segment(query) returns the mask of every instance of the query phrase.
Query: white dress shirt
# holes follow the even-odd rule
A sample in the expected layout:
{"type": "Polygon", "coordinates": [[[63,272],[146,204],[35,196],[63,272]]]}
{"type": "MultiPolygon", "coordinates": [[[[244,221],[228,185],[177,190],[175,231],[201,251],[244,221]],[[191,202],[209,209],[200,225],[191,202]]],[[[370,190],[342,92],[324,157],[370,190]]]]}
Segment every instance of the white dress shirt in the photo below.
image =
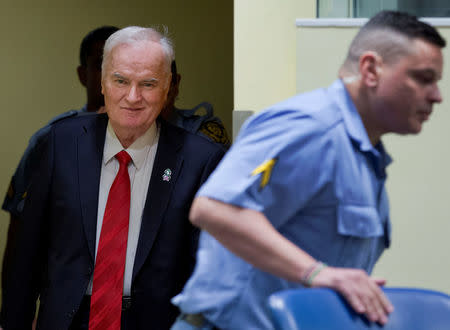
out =
{"type": "MultiPolygon", "coordinates": [[[[119,151],[126,150],[132,160],[128,166],[131,187],[130,206],[129,227],[126,256],[123,295],[130,296],[132,274],[141,225],[143,210],[145,205],[149,183],[151,176],[158,143],[159,137],[159,130],[157,124],[153,123],[151,127],[128,148],[124,149],[117,137],[110,123],[108,123],[106,134],[100,180],[97,221],[96,242],[96,255],[98,246],[106,204],[110,188],[119,170],[119,163],[115,156],[119,151]]],[[[92,292],[92,277],[87,290],[89,296],[92,292]]]]}

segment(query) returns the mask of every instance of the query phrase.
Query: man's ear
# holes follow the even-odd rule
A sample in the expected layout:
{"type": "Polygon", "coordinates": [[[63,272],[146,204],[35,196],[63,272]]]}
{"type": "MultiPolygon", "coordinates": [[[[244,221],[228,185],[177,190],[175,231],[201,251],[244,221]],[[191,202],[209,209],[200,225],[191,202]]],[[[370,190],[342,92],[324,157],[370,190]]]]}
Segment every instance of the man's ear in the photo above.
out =
{"type": "Polygon", "coordinates": [[[359,69],[362,81],[366,86],[371,87],[376,87],[378,84],[381,72],[382,60],[380,56],[375,52],[369,51],[364,53],[360,56],[359,65],[359,69]]]}
{"type": "Polygon", "coordinates": [[[80,64],[77,68],[77,72],[80,83],[85,87],[86,87],[87,81],[87,71],[85,66],[81,65],[80,64]]]}

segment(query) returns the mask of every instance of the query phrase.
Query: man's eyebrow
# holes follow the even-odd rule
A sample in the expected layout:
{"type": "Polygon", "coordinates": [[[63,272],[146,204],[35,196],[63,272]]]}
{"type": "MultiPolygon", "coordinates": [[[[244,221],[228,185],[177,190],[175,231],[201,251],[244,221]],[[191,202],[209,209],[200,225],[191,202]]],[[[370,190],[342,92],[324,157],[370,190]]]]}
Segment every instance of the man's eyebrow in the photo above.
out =
{"type": "Polygon", "coordinates": [[[415,68],[410,70],[413,74],[424,74],[431,75],[437,79],[438,80],[442,79],[442,75],[440,74],[435,70],[431,68],[415,68]]]}
{"type": "Polygon", "coordinates": [[[113,76],[120,79],[127,79],[119,73],[115,72],[114,71],[113,76]]]}
{"type": "Polygon", "coordinates": [[[141,82],[148,83],[155,83],[159,81],[157,78],[148,78],[150,79],[145,79],[141,82]]]}

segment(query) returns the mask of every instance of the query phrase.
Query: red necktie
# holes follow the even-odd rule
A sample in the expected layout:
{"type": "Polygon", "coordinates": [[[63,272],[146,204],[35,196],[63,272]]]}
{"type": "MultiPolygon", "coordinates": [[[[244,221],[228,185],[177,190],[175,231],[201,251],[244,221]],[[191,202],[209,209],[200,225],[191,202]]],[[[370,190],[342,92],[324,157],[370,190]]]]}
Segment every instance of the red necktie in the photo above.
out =
{"type": "Polygon", "coordinates": [[[89,330],[107,330],[120,329],[121,323],[121,314],[123,287],[123,280],[124,274],[129,223],[130,201],[130,181],[127,167],[131,159],[130,155],[124,150],[115,155],[120,165],[119,170],[110,189],[105,209],[97,253],[93,279],[93,285],[90,309],[89,326],[89,330]]]}

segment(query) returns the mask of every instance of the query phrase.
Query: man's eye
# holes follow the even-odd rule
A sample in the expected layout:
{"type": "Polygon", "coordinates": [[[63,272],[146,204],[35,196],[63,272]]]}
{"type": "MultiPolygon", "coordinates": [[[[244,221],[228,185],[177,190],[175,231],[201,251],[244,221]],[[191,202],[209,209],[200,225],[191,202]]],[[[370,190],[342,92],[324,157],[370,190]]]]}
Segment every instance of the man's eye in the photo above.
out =
{"type": "Polygon", "coordinates": [[[427,74],[415,73],[417,74],[413,74],[413,78],[419,83],[424,85],[431,84],[435,82],[435,76],[431,74],[427,74]]]}
{"type": "Polygon", "coordinates": [[[145,87],[153,87],[156,85],[153,83],[149,82],[147,83],[146,83],[141,84],[145,87]]]}
{"type": "Polygon", "coordinates": [[[116,79],[116,83],[121,84],[125,84],[125,80],[121,79],[116,79]]]}
{"type": "Polygon", "coordinates": [[[418,75],[417,80],[423,84],[429,84],[434,82],[434,78],[433,77],[425,76],[419,76],[418,75]]]}

